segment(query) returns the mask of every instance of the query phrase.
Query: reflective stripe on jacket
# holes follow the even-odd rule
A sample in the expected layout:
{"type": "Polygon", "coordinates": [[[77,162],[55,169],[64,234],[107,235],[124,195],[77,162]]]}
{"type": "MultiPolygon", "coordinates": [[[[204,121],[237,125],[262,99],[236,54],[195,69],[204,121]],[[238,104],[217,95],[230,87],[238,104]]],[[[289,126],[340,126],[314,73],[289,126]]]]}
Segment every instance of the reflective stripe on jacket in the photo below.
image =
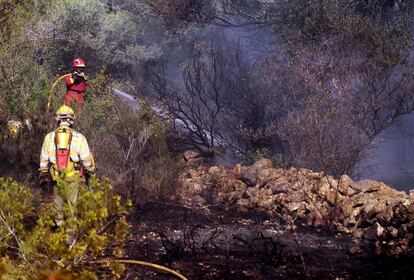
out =
{"type": "MultiPolygon", "coordinates": [[[[72,138],[70,146],[70,161],[76,164],[80,164],[85,169],[89,172],[94,172],[95,167],[92,153],[91,153],[86,139],[84,135],[76,131],[71,130],[72,134],[72,138]]],[[[56,130],[47,134],[44,140],[42,147],[40,158],[40,171],[47,172],[50,165],[56,168],[56,151],[55,136],[56,130]]]]}

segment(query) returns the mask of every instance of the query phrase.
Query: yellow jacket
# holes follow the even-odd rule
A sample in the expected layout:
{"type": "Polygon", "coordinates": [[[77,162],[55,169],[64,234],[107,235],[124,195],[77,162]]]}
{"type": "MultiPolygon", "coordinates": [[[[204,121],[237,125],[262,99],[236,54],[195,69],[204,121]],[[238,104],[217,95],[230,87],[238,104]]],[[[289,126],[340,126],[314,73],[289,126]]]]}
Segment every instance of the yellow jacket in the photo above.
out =
{"type": "Polygon", "coordinates": [[[69,155],[70,159],[68,162],[67,171],[72,174],[75,173],[79,173],[82,166],[88,173],[93,173],[95,169],[94,159],[86,139],[84,135],[78,132],[67,127],[61,126],[55,131],[48,133],[45,138],[42,147],[40,158],[40,172],[50,172],[54,180],[58,176],[56,160],[56,149],[57,145],[55,140],[56,138],[56,133],[62,133],[62,131],[65,133],[70,131],[72,134],[72,138],[70,142],[70,153],[69,155]]]}

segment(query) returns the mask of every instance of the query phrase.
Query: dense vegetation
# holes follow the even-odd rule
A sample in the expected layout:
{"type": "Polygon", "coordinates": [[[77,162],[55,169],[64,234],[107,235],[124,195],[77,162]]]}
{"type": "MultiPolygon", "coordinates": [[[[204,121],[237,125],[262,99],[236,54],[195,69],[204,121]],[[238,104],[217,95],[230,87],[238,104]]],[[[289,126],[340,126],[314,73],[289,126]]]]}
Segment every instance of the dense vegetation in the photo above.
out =
{"type": "MultiPolygon", "coordinates": [[[[57,186],[63,200],[64,222],[62,226],[54,228],[54,220],[57,214],[50,203],[43,204],[40,208],[40,213],[38,203],[29,189],[10,180],[0,179],[0,233],[2,237],[0,241],[0,279],[35,279],[48,272],[59,270],[64,274],[73,274],[74,279],[97,279],[96,268],[100,266],[98,256],[103,260],[107,256],[123,257],[122,243],[126,236],[128,225],[125,218],[127,208],[121,201],[120,196],[114,195],[111,185],[107,182],[101,183],[96,180],[92,180],[90,185],[91,191],[88,191],[81,183],[76,206],[71,204],[65,191],[67,184],[80,184],[76,181],[68,183],[65,179],[60,181],[57,186]]],[[[119,278],[124,270],[123,265],[107,263],[101,265],[106,272],[101,272],[102,275],[110,275],[114,278],[119,278]]]]}
{"type": "MultiPolygon", "coordinates": [[[[413,75],[412,66],[412,8],[409,1],[389,1],[381,0],[359,1],[246,1],[242,0],[198,1],[187,0],[177,1],[79,0],[73,1],[4,1],[2,11],[1,78],[2,119],[33,120],[44,108],[45,100],[52,78],[68,70],[71,57],[84,56],[92,76],[109,74],[106,84],[90,91],[89,102],[108,103],[112,102],[106,86],[116,86],[152,103],[158,101],[177,124],[182,145],[198,149],[207,156],[214,156],[225,150],[232,152],[232,161],[248,160],[258,154],[264,154],[285,165],[296,165],[325,170],[333,174],[350,173],[364,150],[378,133],[391,124],[396,117],[412,110],[413,75]],[[227,33],[236,30],[248,32],[252,29],[263,32],[275,42],[272,50],[253,57],[247,49],[234,42],[232,49],[225,45],[227,33]]],[[[253,36],[248,44],[260,46],[261,42],[253,36]]],[[[31,122],[35,127],[43,120],[39,119],[31,122]]],[[[105,125],[112,126],[99,117],[95,116],[105,125]]],[[[85,134],[96,133],[86,128],[85,134]]],[[[45,131],[36,128],[40,135],[45,131]]]]}
{"type": "MultiPolygon", "coordinates": [[[[276,165],[306,167],[336,175],[352,172],[362,153],[375,137],[399,116],[413,111],[414,76],[413,65],[413,3],[408,0],[263,1],[259,0],[158,0],[154,1],[106,0],[39,1],[0,0],[0,177],[11,176],[36,187],[39,152],[44,135],[54,127],[53,112],[62,101],[64,93],[63,86],[56,89],[51,112],[46,112],[47,97],[52,83],[59,76],[69,71],[71,59],[78,56],[85,58],[92,81],[88,90],[85,109],[76,121],[76,128],[86,135],[96,158],[98,177],[108,177],[118,194],[134,202],[165,197],[173,192],[174,179],[180,164],[176,162],[177,153],[189,148],[196,149],[209,159],[225,153],[230,162],[247,162],[264,155],[273,159],[276,165]],[[112,87],[127,91],[141,100],[139,108],[133,108],[113,95],[112,87]],[[267,44],[258,34],[262,34],[271,43],[266,50],[253,53],[252,48],[267,44]],[[19,123],[19,131],[15,136],[7,130],[11,120],[19,123]],[[247,32],[249,39],[234,39],[236,32],[247,32]],[[163,119],[154,108],[163,109],[163,119]]],[[[33,217],[27,190],[9,181],[0,181],[4,192],[11,185],[28,204],[22,205],[15,224],[28,215],[40,221],[30,229],[15,228],[17,237],[1,239],[0,256],[9,255],[10,246],[19,247],[18,239],[35,255],[38,246],[25,236],[27,232],[43,234],[45,216],[33,217]]],[[[0,270],[28,264],[20,248],[12,254],[20,258],[17,264],[4,259],[0,270]]],[[[0,233],[8,229],[0,226],[0,233]]],[[[106,245],[99,245],[99,253],[106,245]]]]}

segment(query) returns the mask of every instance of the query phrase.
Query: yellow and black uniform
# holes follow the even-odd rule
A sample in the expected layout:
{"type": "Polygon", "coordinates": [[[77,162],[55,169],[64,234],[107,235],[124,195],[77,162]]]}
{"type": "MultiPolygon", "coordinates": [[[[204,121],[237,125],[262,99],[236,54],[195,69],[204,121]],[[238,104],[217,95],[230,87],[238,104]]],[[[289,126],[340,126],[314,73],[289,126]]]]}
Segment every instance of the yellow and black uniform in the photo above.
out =
{"type": "Polygon", "coordinates": [[[66,126],[60,126],[57,130],[47,134],[44,140],[41,152],[40,161],[40,172],[50,172],[53,181],[56,181],[62,171],[66,169],[66,177],[70,177],[75,175],[83,177],[84,172],[93,173],[95,169],[93,156],[90,150],[86,139],[84,135],[66,126]]]}
{"type": "Polygon", "coordinates": [[[95,168],[94,160],[85,136],[71,128],[75,119],[75,113],[69,106],[63,105],[56,111],[56,120],[59,126],[56,130],[46,135],[42,147],[40,158],[40,175],[44,178],[49,172],[53,181],[56,181],[64,170],[66,173],[66,178],[70,179],[76,175],[83,178],[86,173],[90,174],[94,172],[95,168]]]}
{"type": "Polygon", "coordinates": [[[87,141],[84,135],[76,131],[71,128],[75,118],[75,113],[70,107],[63,105],[56,113],[56,120],[59,126],[56,130],[47,134],[44,140],[41,151],[40,160],[40,175],[41,183],[48,183],[50,178],[56,183],[61,174],[66,174],[63,178],[64,182],[61,186],[55,184],[53,189],[54,197],[53,199],[57,214],[55,221],[58,226],[63,222],[63,205],[67,201],[71,213],[74,214],[74,205],[76,205],[79,188],[79,183],[86,182],[87,176],[95,172],[95,163],[87,141]]]}

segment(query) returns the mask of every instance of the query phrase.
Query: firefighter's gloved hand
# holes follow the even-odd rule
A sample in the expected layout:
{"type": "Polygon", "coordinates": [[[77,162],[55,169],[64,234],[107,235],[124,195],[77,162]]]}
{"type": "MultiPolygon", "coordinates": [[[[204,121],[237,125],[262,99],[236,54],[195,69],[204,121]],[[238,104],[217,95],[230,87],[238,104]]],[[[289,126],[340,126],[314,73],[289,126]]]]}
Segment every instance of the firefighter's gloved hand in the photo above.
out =
{"type": "Polygon", "coordinates": [[[92,191],[90,184],[90,179],[93,174],[92,172],[85,170],[85,174],[84,175],[86,184],[88,191],[92,191]]]}
{"type": "Polygon", "coordinates": [[[74,72],[72,75],[73,79],[74,77],[75,83],[76,84],[78,84],[82,82],[83,80],[84,82],[84,78],[77,72],[74,72]]]}
{"type": "Polygon", "coordinates": [[[47,170],[45,171],[41,170],[39,174],[39,179],[40,183],[49,181],[49,174],[47,170]]]}
{"type": "Polygon", "coordinates": [[[84,81],[88,80],[88,76],[84,73],[86,72],[79,72],[78,75],[82,78],[84,79],[82,80],[86,80],[84,81]]]}
{"type": "Polygon", "coordinates": [[[50,191],[50,180],[49,173],[47,172],[41,171],[39,175],[39,183],[41,188],[46,191],[50,191]]]}

